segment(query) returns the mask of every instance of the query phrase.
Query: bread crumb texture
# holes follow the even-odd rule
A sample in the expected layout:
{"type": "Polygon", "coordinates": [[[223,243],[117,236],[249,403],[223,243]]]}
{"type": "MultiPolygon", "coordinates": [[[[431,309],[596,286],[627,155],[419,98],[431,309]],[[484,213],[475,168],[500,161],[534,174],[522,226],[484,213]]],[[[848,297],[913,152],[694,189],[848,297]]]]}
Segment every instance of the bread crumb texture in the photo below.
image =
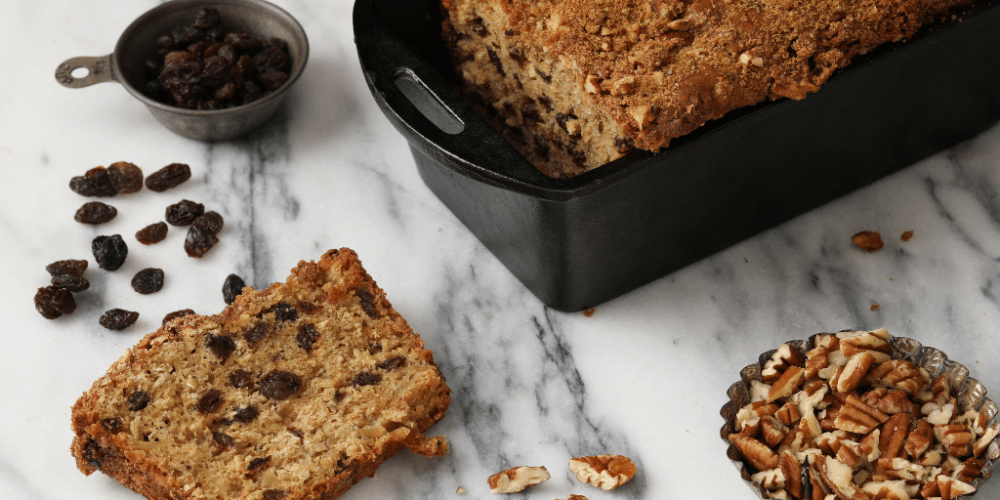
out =
{"type": "Polygon", "coordinates": [[[675,139],[732,110],[770,99],[801,99],[814,92],[838,69],[883,43],[908,39],[921,26],[970,0],[735,0],[723,2],[715,0],[444,0],[443,34],[452,54],[453,64],[471,101],[545,174],[556,177],[573,176],[618,158],[634,148],[657,152],[675,139]]]}
{"type": "Polygon", "coordinates": [[[263,291],[249,288],[217,316],[191,315],[171,320],[127,351],[72,407],[72,426],[75,436],[71,449],[80,470],[89,475],[98,469],[149,499],[212,499],[287,500],[336,498],[404,447],[428,456],[441,456],[448,450],[444,437],[427,437],[423,433],[442,418],[450,403],[449,388],[421,339],[393,308],[351,249],[327,251],[318,262],[300,262],[285,283],[275,283],[263,291]]]}

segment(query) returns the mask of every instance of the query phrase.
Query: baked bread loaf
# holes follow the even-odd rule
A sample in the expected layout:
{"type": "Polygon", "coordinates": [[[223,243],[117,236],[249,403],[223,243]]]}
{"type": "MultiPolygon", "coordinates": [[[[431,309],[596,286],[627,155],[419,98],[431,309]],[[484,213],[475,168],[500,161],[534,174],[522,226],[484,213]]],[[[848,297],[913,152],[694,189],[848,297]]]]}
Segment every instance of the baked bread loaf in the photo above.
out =
{"type": "Polygon", "coordinates": [[[656,152],[677,138],[730,111],[769,99],[801,99],[821,86],[839,68],[882,43],[910,38],[918,28],[970,0],[739,0],[720,2],[703,0],[443,0],[443,32],[456,71],[471,102],[541,171],[552,177],[569,177],[604,164],[635,148],[656,152]]]}
{"type": "Polygon", "coordinates": [[[330,250],[317,262],[300,262],[285,283],[277,283],[260,292],[249,287],[218,315],[191,315],[171,320],[126,352],[72,407],[73,451],[79,469],[88,475],[98,469],[151,500],[208,499],[289,500],[337,498],[362,478],[373,475],[378,465],[404,447],[428,456],[443,455],[448,449],[444,437],[426,437],[423,433],[443,417],[450,401],[449,388],[421,339],[387,301],[384,293],[364,270],[353,250],[330,250]]]}

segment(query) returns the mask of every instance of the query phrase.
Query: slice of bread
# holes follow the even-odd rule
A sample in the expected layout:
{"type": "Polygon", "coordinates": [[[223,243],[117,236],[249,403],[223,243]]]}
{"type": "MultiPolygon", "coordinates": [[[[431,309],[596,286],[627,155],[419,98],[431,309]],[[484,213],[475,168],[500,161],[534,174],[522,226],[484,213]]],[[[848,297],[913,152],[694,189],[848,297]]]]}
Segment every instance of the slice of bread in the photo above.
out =
{"type": "Polygon", "coordinates": [[[352,249],[329,250],[318,262],[300,262],[285,283],[275,283],[262,292],[249,287],[217,316],[192,315],[171,320],[126,352],[72,407],[73,451],[79,469],[88,475],[98,469],[149,499],[235,499],[264,500],[335,499],[364,477],[372,476],[380,464],[404,447],[428,456],[442,456],[448,449],[443,437],[426,437],[422,434],[444,416],[450,402],[450,390],[422,340],[397,313],[365,270],[352,249]]]}

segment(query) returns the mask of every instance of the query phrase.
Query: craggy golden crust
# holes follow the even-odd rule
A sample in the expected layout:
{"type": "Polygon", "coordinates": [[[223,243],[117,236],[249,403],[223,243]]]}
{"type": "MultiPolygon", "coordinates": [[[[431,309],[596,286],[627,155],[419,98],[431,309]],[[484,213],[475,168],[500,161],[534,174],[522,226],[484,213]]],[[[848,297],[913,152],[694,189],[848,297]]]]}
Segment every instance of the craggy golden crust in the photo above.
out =
{"type": "Polygon", "coordinates": [[[88,475],[98,469],[149,499],[333,500],[366,476],[371,476],[383,461],[405,447],[428,456],[443,455],[448,449],[443,437],[429,438],[422,434],[442,418],[450,402],[449,390],[433,359],[433,355],[392,306],[349,248],[328,251],[318,263],[301,261],[285,283],[277,283],[260,292],[249,287],[219,315],[179,317],[143,338],[108,370],[73,406],[71,424],[76,435],[71,448],[79,469],[88,475]],[[300,383],[276,382],[275,373],[288,373],[300,378],[300,383]]]}
{"type": "Polygon", "coordinates": [[[800,99],[815,91],[837,70],[880,44],[909,38],[920,26],[971,0],[658,0],[443,0],[445,37],[452,53],[454,66],[476,98],[500,113],[496,122],[542,171],[557,177],[574,175],[622,155],[632,147],[654,152],[668,146],[671,141],[734,109],[781,97],[800,99]],[[576,165],[553,164],[567,158],[576,165]],[[580,120],[567,128],[566,119],[580,120]]]}

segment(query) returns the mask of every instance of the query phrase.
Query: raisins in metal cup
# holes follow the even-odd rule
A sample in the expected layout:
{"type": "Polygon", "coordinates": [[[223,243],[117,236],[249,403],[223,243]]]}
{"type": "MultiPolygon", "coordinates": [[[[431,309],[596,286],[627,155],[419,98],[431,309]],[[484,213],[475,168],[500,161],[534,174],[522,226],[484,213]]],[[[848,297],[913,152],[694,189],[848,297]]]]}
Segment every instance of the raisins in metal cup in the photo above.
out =
{"type": "Polygon", "coordinates": [[[110,271],[116,270],[122,266],[126,259],[128,252],[128,247],[120,235],[117,234],[109,236],[99,236],[94,239],[92,243],[92,251],[96,261],[100,268],[110,271]]]}
{"type": "Polygon", "coordinates": [[[77,210],[74,216],[74,220],[80,223],[87,224],[100,224],[111,221],[116,217],[118,212],[116,208],[112,206],[99,201],[92,201],[84,204],[77,210]]]}
{"type": "Polygon", "coordinates": [[[51,277],[51,285],[67,290],[74,293],[78,293],[89,289],[90,284],[89,281],[81,276],[65,275],[57,275],[51,277]]]}
{"type": "Polygon", "coordinates": [[[83,196],[94,197],[114,197],[117,193],[111,183],[107,170],[102,165],[89,170],[82,176],[73,177],[70,181],[69,186],[71,190],[83,196]]]}
{"type": "Polygon", "coordinates": [[[274,38],[266,39],[250,33],[234,32],[221,23],[221,17],[216,9],[204,8],[199,12],[191,25],[177,28],[169,35],[158,38],[156,57],[146,62],[146,82],[143,91],[147,96],[165,104],[200,110],[223,109],[253,102],[288,82],[291,64],[286,41],[274,38]]]}
{"type": "Polygon", "coordinates": [[[217,234],[222,230],[224,223],[222,216],[214,211],[209,211],[196,218],[192,225],[205,232],[212,234],[217,234]]]}
{"type": "Polygon", "coordinates": [[[225,280],[222,289],[223,297],[226,304],[232,304],[238,296],[242,293],[243,288],[246,286],[244,280],[239,276],[235,274],[230,274],[225,280]]]}
{"type": "Polygon", "coordinates": [[[105,312],[99,319],[99,323],[107,329],[116,330],[123,330],[133,325],[137,320],[139,316],[139,312],[124,310],[119,308],[115,308],[105,312]]]}
{"type": "Polygon", "coordinates": [[[190,179],[191,175],[191,171],[188,165],[180,163],[173,163],[168,165],[148,176],[145,181],[146,188],[156,192],[162,192],[175,187],[190,179]]]}
{"type": "Polygon", "coordinates": [[[133,163],[121,161],[123,162],[116,162],[107,167],[107,171],[110,182],[115,191],[120,194],[128,194],[140,191],[143,185],[143,177],[142,170],[133,163]]]}
{"type": "Polygon", "coordinates": [[[34,297],[34,304],[37,311],[46,319],[55,319],[65,314],[72,314],[76,308],[76,303],[71,291],[54,286],[46,286],[38,289],[34,297]]]}
{"type": "Polygon", "coordinates": [[[166,238],[168,231],[168,225],[164,222],[161,221],[147,226],[137,232],[135,236],[140,243],[147,245],[158,243],[166,238]]]}
{"type": "Polygon", "coordinates": [[[170,205],[166,208],[165,215],[166,222],[175,226],[186,226],[191,224],[204,213],[204,205],[199,203],[184,199],[177,203],[170,205]]]}
{"type": "Polygon", "coordinates": [[[195,258],[199,258],[203,256],[217,244],[219,240],[214,234],[207,233],[193,226],[189,228],[184,245],[185,250],[189,257],[195,258]]]}
{"type": "Polygon", "coordinates": [[[46,271],[53,276],[64,275],[81,276],[88,266],[88,261],[85,260],[69,259],[54,262],[46,266],[46,271]]]}
{"type": "Polygon", "coordinates": [[[162,288],[164,280],[164,273],[162,269],[154,268],[146,268],[136,273],[131,281],[131,285],[134,290],[141,294],[149,294],[157,292],[162,288]]]}

